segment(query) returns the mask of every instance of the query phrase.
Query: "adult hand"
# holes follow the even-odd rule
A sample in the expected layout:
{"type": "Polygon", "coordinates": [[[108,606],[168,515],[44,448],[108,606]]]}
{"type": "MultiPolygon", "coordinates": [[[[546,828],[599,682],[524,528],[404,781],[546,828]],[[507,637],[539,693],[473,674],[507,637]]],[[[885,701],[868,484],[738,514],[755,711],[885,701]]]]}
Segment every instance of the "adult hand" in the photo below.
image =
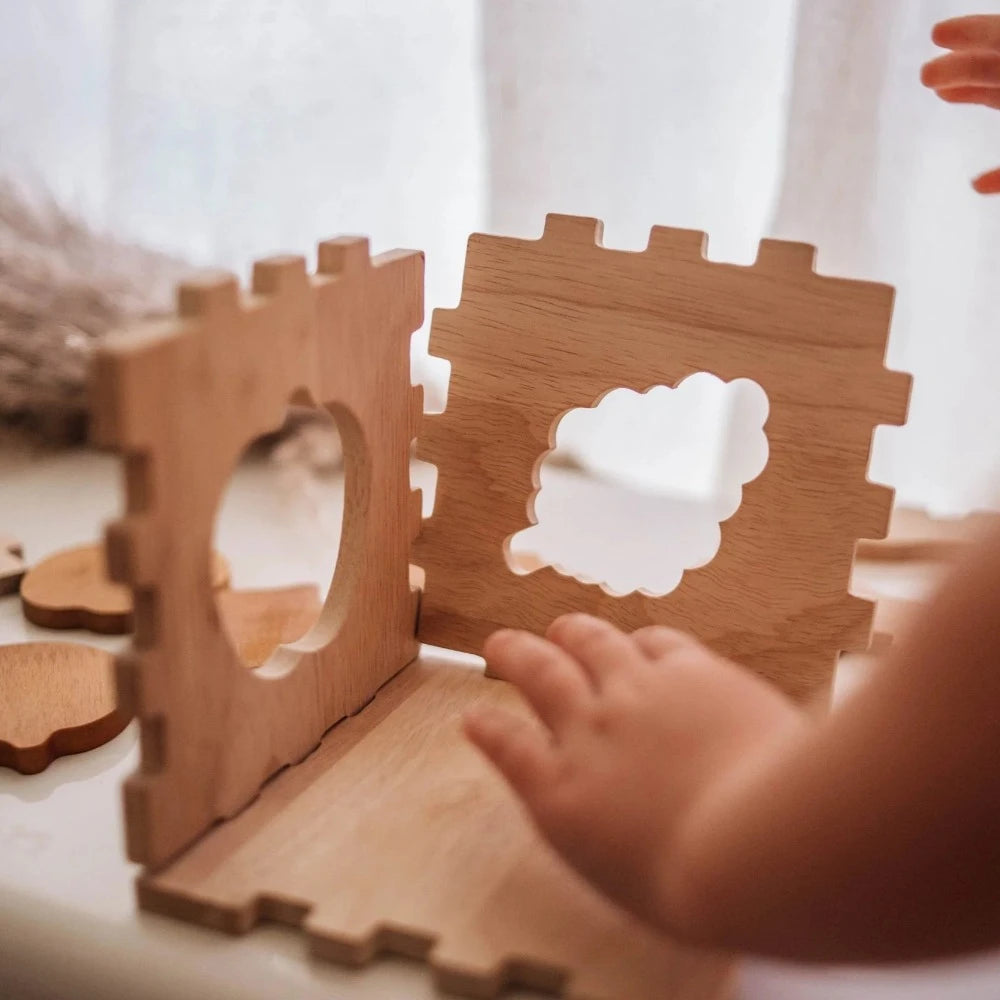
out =
{"type": "MultiPolygon", "coordinates": [[[[927,63],[922,70],[922,82],[936,92],[940,98],[950,103],[978,104],[1000,110],[1000,15],[974,15],[947,20],[935,26],[931,37],[934,43],[951,51],[927,63]]],[[[1000,169],[996,169],[979,176],[973,183],[974,189],[983,194],[1000,193],[1000,169]]]]}

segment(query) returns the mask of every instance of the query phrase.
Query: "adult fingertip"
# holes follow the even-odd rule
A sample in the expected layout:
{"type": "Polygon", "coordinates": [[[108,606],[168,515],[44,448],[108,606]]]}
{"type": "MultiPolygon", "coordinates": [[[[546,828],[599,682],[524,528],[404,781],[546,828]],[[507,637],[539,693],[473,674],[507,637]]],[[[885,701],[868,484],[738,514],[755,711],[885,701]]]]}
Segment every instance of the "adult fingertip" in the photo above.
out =
{"type": "Polygon", "coordinates": [[[940,47],[947,48],[954,44],[955,40],[955,28],[953,22],[949,20],[940,22],[934,25],[931,32],[931,39],[932,43],[940,47]]]}
{"type": "Polygon", "coordinates": [[[1000,193],[1000,171],[993,171],[976,178],[972,183],[974,190],[978,193],[985,195],[992,195],[1000,193]]]}
{"type": "Polygon", "coordinates": [[[927,88],[939,90],[956,85],[955,58],[954,53],[948,53],[925,63],[920,69],[920,82],[927,88]]]}

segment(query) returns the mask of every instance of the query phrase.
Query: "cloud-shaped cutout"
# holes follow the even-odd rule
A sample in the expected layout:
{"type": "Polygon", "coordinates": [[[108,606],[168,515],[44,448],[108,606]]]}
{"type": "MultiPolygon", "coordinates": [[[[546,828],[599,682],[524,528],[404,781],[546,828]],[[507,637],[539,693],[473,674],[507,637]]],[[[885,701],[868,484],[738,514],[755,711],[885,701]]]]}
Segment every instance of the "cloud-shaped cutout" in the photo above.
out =
{"type": "Polygon", "coordinates": [[[613,477],[582,474],[553,465],[545,455],[540,472],[541,488],[534,498],[535,523],[510,538],[507,556],[512,566],[550,564],[559,572],[621,596],[638,590],[659,597],[677,588],[685,571],[707,564],[717,554],[721,541],[721,524],[739,509],[745,484],[758,477],[766,465],[769,449],[764,427],[770,409],[766,395],[758,383],[742,378],[727,383],[708,373],[697,373],[673,387],[657,386],[641,394],[625,388],[611,391],[596,406],[570,411],[557,428],[557,447],[563,443],[563,423],[569,421],[575,442],[601,438],[619,462],[613,477]],[[713,427],[704,426],[706,412],[715,416],[713,427]]]}

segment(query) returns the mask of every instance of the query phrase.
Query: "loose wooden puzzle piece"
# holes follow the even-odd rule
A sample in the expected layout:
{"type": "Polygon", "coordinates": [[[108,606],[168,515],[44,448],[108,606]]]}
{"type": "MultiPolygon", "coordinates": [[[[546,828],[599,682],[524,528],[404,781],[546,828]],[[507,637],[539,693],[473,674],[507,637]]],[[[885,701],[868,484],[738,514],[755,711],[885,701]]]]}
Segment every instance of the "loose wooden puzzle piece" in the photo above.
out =
{"type": "Polygon", "coordinates": [[[252,590],[226,590],[217,594],[216,599],[224,626],[243,664],[252,670],[263,665],[280,645],[294,642],[306,634],[317,621],[322,607],[318,588],[314,585],[300,585],[274,589],[252,590]]]}
{"type": "Polygon", "coordinates": [[[858,542],[857,559],[878,561],[954,560],[973,545],[979,535],[1000,523],[1000,513],[979,511],[958,518],[937,518],[922,510],[898,507],[893,510],[886,539],[866,539],[858,542]]]}
{"type": "Polygon", "coordinates": [[[526,712],[520,698],[509,685],[485,679],[479,671],[422,657],[386,686],[363,712],[333,728],[310,758],[278,775],[240,815],[213,829],[176,862],[140,881],[139,896],[143,908],[242,934],[263,918],[303,927],[314,955],[357,966],[384,952],[426,959],[440,988],[469,997],[495,997],[506,987],[522,986],[577,1000],[708,1000],[725,996],[732,960],[677,945],[648,930],[592,890],[545,846],[510,791],[460,734],[461,713],[483,701],[526,712]]]}
{"type": "Polygon", "coordinates": [[[115,692],[113,658],[107,652],[83,645],[67,643],[23,643],[0,646],[0,764],[28,775],[42,771],[57,757],[84,752],[101,746],[119,734],[129,722],[129,714],[119,706],[115,692]]]}
{"type": "Polygon", "coordinates": [[[434,645],[477,653],[488,633],[506,625],[541,632],[553,618],[572,609],[591,612],[630,630],[655,623],[693,631],[708,645],[805,699],[829,689],[839,651],[867,648],[874,606],[847,592],[856,540],[884,536],[893,492],[865,479],[873,429],[905,420],[911,377],[883,367],[893,296],[888,286],[818,276],[813,269],[814,247],[765,239],[751,268],[706,261],[703,233],[655,227],[644,252],[613,251],[600,246],[600,224],[593,219],[549,215],[541,240],[471,236],[460,305],[433,313],[431,349],[452,364],[446,411],[428,418],[418,441],[418,457],[439,467],[435,505],[416,545],[414,560],[426,573],[418,636],[434,645]],[[752,378],[767,394],[769,459],[761,475],[744,487],[741,507],[722,527],[721,549],[709,565],[686,572],[677,590],[661,598],[638,592],[619,598],[546,567],[523,577],[513,572],[504,554],[512,535],[531,524],[540,463],[554,444],[554,425],[568,410],[592,405],[611,389],[671,386],[702,370],[725,380],[752,378]]]}
{"type": "MultiPolygon", "coordinates": [[[[20,591],[24,615],[33,624],[52,629],[84,629],[101,634],[125,634],[131,630],[133,617],[133,597],[129,588],[109,580],[104,547],[100,545],[86,545],[62,551],[40,562],[25,574],[20,591]]],[[[212,557],[211,578],[214,590],[228,586],[229,566],[221,555],[214,553],[212,557]]]]}
{"type": "Polygon", "coordinates": [[[23,558],[23,549],[20,542],[8,536],[0,535],[0,596],[4,596],[18,591],[26,569],[26,565],[23,558]]]}
{"type": "Polygon", "coordinates": [[[410,336],[423,318],[423,255],[403,250],[371,259],[366,239],[345,238],[320,244],[317,275],[308,275],[303,258],[278,258],[256,263],[251,296],[242,296],[232,276],[181,286],[178,317],[104,341],[96,356],[93,428],[99,440],[117,447],[125,455],[127,512],[106,534],[112,578],[131,585],[136,598],[133,652],[119,662],[119,683],[125,701],[141,719],[141,764],[124,791],[129,857],[152,866],[160,866],[216,822],[241,810],[274,772],[307,756],[328,728],[369,701],[377,689],[415,657],[417,596],[408,583],[409,552],[420,520],[421,498],[409,486],[409,453],[422,411],[422,393],[409,383],[410,336]],[[215,513],[233,468],[249,442],[281,426],[289,403],[325,407],[337,421],[345,453],[345,515],[334,581],[317,625],[301,641],[277,651],[265,668],[245,669],[214,606],[208,555],[215,513]]]}

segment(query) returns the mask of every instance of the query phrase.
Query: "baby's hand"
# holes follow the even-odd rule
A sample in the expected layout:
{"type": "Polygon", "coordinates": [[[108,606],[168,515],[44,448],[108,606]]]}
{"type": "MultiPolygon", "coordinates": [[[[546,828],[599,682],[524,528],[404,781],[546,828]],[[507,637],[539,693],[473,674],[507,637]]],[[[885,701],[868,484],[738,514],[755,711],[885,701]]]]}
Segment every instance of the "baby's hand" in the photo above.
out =
{"type": "Polygon", "coordinates": [[[488,640],[483,652],[493,672],[518,687],[537,714],[539,724],[497,709],[480,710],[466,718],[466,733],[519,794],[541,831],[574,867],[611,898],[651,922],[683,934],[685,908],[677,889],[684,862],[675,848],[692,807],[706,790],[803,725],[805,715],[773,687],[716,655],[683,633],[654,626],[627,635],[599,619],[575,613],[555,621],[545,639],[523,632],[500,631],[488,640]]]}
{"type": "MultiPolygon", "coordinates": [[[[935,44],[952,51],[927,63],[922,69],[922,82],[935,90],[939,97],[951,103],[980,104],[1000,110],[1000,15],[973,15],[940,22],[933,30],[932,38],[935,44]]],[[[981,193],[1000,193],[1000,168],[979,176],[972,185],[981,193]]]]}

